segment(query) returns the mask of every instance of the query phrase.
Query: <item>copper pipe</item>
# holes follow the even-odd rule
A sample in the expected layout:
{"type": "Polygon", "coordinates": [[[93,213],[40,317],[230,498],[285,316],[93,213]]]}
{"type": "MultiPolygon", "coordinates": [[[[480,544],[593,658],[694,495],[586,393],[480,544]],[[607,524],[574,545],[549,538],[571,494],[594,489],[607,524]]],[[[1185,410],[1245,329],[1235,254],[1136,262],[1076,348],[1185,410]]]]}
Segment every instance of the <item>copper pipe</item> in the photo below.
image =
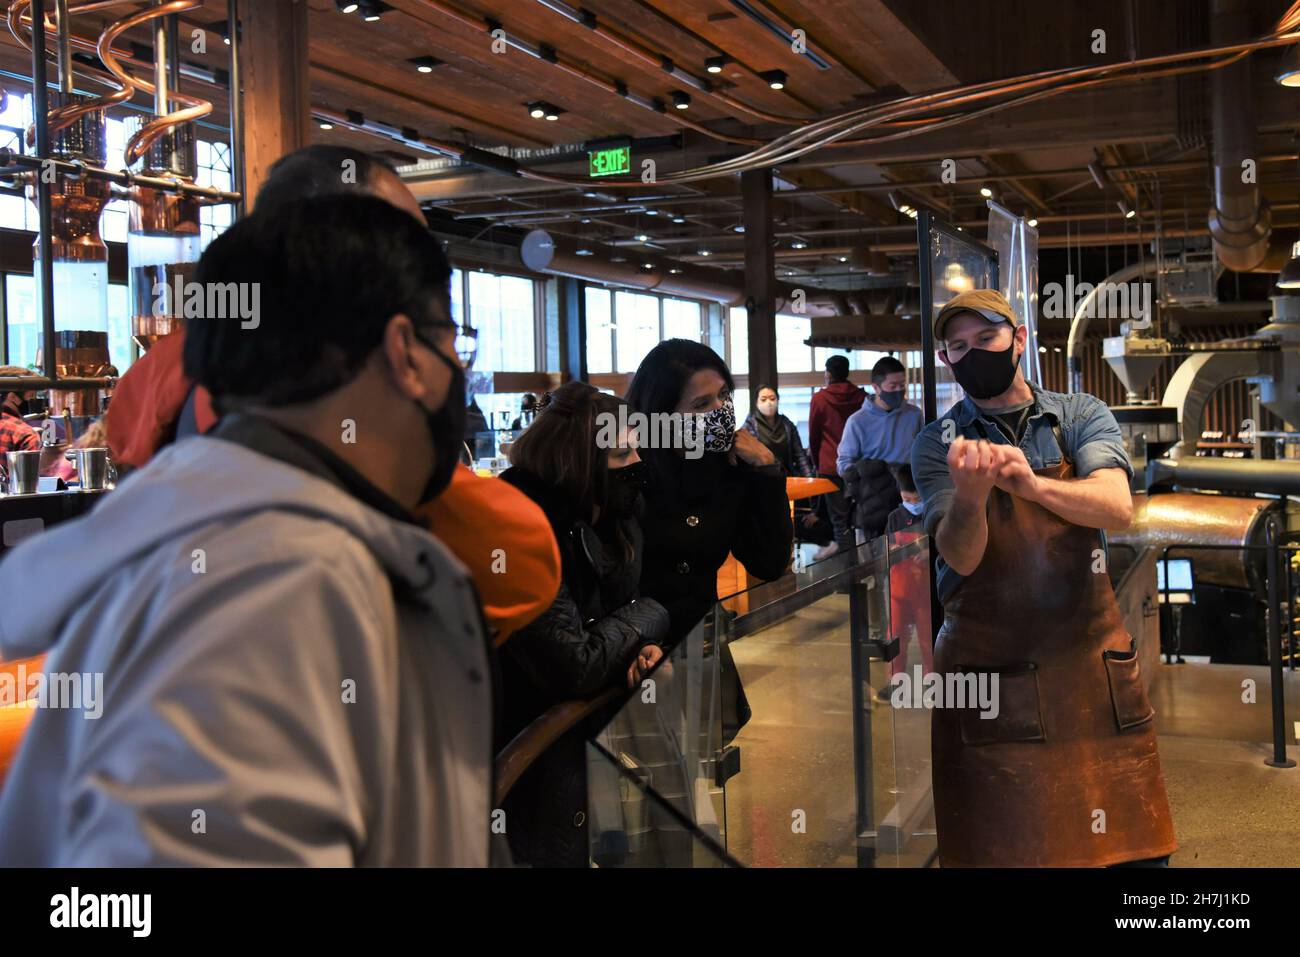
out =
{"type": "MultiPolygon", "coordinates": [[[[140,24],[172,14],[178,14],[203,7],[203,0],[168,0],[123,18],[109,25],[100,35],[97,50],[104,65],[119,81],[152,96],[159,92],[155,83],[129,75],[118,61],[112,47],[113,41],[122,33],[140,24]]],[[[187,104],[185,108],[158,117],[140,129],[126,145],[125,162],[129,166],[135,162],[160,138],[173,127],[198,119],[212,112],[211,102],[172,90],[161,91],[167,100],[187,104]]]]}

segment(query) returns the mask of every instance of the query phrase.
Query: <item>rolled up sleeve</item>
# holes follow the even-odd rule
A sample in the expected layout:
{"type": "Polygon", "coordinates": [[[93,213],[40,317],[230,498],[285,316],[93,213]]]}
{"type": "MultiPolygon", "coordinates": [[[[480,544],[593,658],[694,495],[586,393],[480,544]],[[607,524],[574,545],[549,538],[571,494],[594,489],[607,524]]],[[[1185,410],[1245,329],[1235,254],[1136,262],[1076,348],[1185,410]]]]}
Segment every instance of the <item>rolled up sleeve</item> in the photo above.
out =
{"type": "Polygon", "coordinates": [[[1121,468],[1132,478],[1133,470],[1129,457],[1125,449],[1121,433],[1114,415],[1104,403],[1091,395],[1081,395],[1079,407],[1064,437],[1070,446],[1076,475],[1081,478],[1103,468],[1121,468]]]}
{"type": "Polygon", "coordinates": [[[936,428],[925,428],[917,437],[912,447],[911,460],[913,478],[924,503],[924,526],[927,533],[933,537],[942,517],[950,507],[954,488],[950,475],[947,460],[947,450],[941,438],[941,434],[936,428]]]}

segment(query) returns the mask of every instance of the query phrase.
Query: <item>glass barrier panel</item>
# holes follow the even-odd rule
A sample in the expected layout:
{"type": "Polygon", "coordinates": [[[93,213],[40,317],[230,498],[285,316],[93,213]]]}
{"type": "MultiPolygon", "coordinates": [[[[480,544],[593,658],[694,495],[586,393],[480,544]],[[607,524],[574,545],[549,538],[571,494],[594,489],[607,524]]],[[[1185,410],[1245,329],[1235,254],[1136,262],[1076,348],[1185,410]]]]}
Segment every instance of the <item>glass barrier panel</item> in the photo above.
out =
{"type": "MultiPolygon", "coordinates": [[[[629,847],[649,841],[662,866],[691,866],[701,837],[723,848],[726,842],[723,797],[724,742],[722,673],[716,644],[714,615],[710,614],[677,644],[631,694],[591,742],[606,764],[595,763],[605,774],[589,781],[589,806],[594,808],[598,796],[607,803],[603,819],[592,824],[593,855],[601,840],[619,842],[621,837],[601,838],[597,832],[610,820],[609,829],[617,833],[620,817],[629,847]],[[609,771],[617,771],[623,783],[615,789],[609,771]],[[646,803],[644,794],[653,793],[657,800],[646,803]]],[[[641,861],[640,851],[628,850],[632,860],[641,861]]]]}

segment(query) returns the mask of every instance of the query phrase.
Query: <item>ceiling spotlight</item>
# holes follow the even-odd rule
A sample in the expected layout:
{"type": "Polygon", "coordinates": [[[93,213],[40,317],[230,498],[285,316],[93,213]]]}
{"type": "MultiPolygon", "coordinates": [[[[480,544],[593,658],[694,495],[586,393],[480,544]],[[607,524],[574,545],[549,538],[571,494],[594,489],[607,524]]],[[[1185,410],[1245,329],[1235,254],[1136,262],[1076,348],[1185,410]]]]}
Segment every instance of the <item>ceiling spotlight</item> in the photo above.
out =
{"type": "Polygon", "coordinates": [[[435,57],[428,55],[411,58],[407,61],[415,66],[418,72],[426,74],[431,73],[434,67],[439,65],[443,62],[435,57]]]}
{"type": "Polygon", "coordinates": [[[376,22],[380,20],[381,16],[385,9],[384,4],[373,0],[360,0],[359,7],[362,16],[365,22],[376,22]]]}
{"type": "Polygon", "coordinates": [[[1135,214],[1133,210],[1128,205],[1124,200],[1118,200],[1116,204],[1119,209],[1126,219],[1132,218],[1135,214]]]}
{"type": "Polygon", "coordinates": [[[616,263],[622,263],[627,261],[627,257],[617,254],[612,256],[610,261],[616,263]]]}
{"type": "Polygon", "coordinates": [[[913,219],[917,219],[918,215],[918,211],[914,208],[909,208],[906,213],[909,217],[913,219]]]}
{"type": "Polygon", "coordinates": [[[319,123],[319,128],[324,131],[328,131],[334,129],[333,124],[328,122],[323,121],[319,123]]]}
{"type": "Polygon", "coordinates": [[[673,267],[669,269],[669,273],[674,275],[681,274],[682,270],[677,267],[673,267]]]}
{"type": "Polygon", "coordinates": [[[691,97],[686,93],[682,91],[674,91],[672,94],[673,103],[676,109],[681,110],[689,109],[691,102],[691,97]]]}
{"type": "Polygon", "coordinates": [[[987,187],[980,187],[980,195],[985,198],[992,198],[993,194],[992,190],[987,187]]]}
{"type": "Polygon", "coordinates": [[[335,4],[338,11],[342,13],[349,14],[356,12],[360,5],[358,2],[350,2],[350,0],[335,0],[335,4]]]}
{"type": "Polygon", "coordinates": [[[697,251],[698,256],[706,257],[711,255],[711,250],[702,248],[697,251]]]}
{"type": "Polygon", "coordinates": [[[1133,219],[1136,215],[1136,211],[1131,209],[1125,213],[1125,219],[1133,219]]]}
{"type": "Polygon", "coordinates": [[[733,231],[737,233],[745,233],[745,228],[743,224],[738,224],[732,227],[733,231]]]}
{"type": "Polygon", "coordinates": [[[671,221],[676,224],[682,224],[686,222],[685,218],[680,216],[674,216],[671,221]]]}
{"type": "Polygon", "coordinates": [[[591,222],[590,218],[582,217],[584,218],[580,218],[579,222],[582,224],[587,224],[591,222]]]}
{"type": "Polygon", "coordinates": [[[706,58],[705,63],[706,71],[711,74],[718,74],[722,72],[728,60],[728,56],[720,55],[706,58]]]}
{"type": "Polygon", "coordinates": [[[784,71],[778,70],[770,70],[759,74],[760,79],[767,83],[771,89],[780,91],[785,88],[787,77],[784,71]]]}
{"type": "Polygon", "coordinates": [[[544,104],[538,101],[527,104],[527,108],[531,117],[535,118],[543,118],[546,114],[546,109],[544,104]]]}
{"type": "Polygon", "coordinates": [[[1038,220],[1035,218],[1030,218],[1027,223],[1029,227],[1034,228],[1038,227],[1038,220]]]}
{"type": "Polygon", "coordinates": [[[640,233],[636,234],[634,238],[639,242],[643,243],[648,241],[649,237],[648,234],[640,233]]]}
{"type": "Polygon", "coordinates": [[[231,38],[227,35],[223,35],[222,39],[225,45],[231,45],[231,38]]]}
{"type": "Polygon", "coordinates": [[[910,215],[912,212],[912,207],[909,205],[904,203],[898,207],[898,211],[906,215],[910,215]]]}
{"type": "Polygon", "coordinates": [[[558,120],[560,116],[564,111],[556,107],[547,104],[545,112],[545,120],[554,122],[558,120]]]}
{"type": "Polygon", "coordinates": [[[839,262],[844,263],[848,262],[848,257],[846,256],[840,256],[839,258],[839,262]]]}
{"type": "Polygon", "coordinates": [[[1279,289],[1300,290],[1300,241],[1293,245],[1291,258],[1284,266],[1279,275],[1277,283],[1279,289]]]}
{"type": "Polygon", "coordinates": [[[648,269],[652,269],[653,267],[653,263],[647,262],[643,264],[643,268],[648,269]]]}
{"type": "Polygon", "coordinates": [[[1040,346],[1039,348],[1039,352],[1042,353],[1046,353],[1048,349],[1044,346],[1040,346]]]}
{"type": "Polygon", "coordinates": [[[589,256],[593,255],[593,251],[589,248],[585,247],[580,247],[575,250],[575,255],[580,256],[589,256]]]}
{"type": "Polygon", "coordinates": [[[791,243],[791,248],[798,250],[802,249],[807,248],[807,243],[801,240],[796,240],[791,243]]]}

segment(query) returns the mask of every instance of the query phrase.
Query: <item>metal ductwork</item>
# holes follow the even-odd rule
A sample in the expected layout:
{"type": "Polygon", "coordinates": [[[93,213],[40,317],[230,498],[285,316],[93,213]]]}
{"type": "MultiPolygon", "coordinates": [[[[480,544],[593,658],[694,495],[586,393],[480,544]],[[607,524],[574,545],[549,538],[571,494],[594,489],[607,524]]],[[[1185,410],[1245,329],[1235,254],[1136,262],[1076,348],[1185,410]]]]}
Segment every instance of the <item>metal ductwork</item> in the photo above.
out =
{"type": "MultiPolygon", "coordinates": [[[[534,229],[523,238],[519,251],[523,264],[533,272],[571,277],[688,298],[711,300],[727,306],[744,306],[747,298],[744,272],[697,266],[633,249],[610,247],[534,229]]],[[[797,312],[811,316],[837,315],[840,311],[830,292],[816,287],[797,287],[784,283],[776,283],[777,297],[773,307],[775,312],[797,312]]]]}
{"type": "MultiPolygon", "coordinates": [[[[1236,271],[1248,271],[1258,267],[1268,254],[1271,229],[1271,214],[1253,175],[1248,177],[1242,163],[1248,160],[1253,164],[1258,160],[1256,114],[1251,79],[1251,57],[1245,57],[1232,65],[1213,71],[1210,78],[1215,192],[1214,205],[1209,213],[1208,222],[1217,258],[1226,268],[1236,271]]],[[[1214,43],[1232,42],[1251,33],[1252,0],[1211,0],[1211,38],[1214,43]]]]}

